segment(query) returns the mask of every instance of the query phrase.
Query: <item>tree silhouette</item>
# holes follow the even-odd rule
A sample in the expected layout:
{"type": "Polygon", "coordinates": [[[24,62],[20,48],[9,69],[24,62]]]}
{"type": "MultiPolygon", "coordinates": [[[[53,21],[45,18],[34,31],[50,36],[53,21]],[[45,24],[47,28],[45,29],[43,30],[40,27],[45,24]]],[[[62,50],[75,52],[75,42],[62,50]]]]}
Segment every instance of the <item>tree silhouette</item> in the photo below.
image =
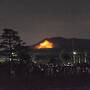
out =
{"type": "MultiPolygon", "coordinates": [[[[13,68],[14,64],[13,58],[14,56],[15,51],[17,55],[18,50],[17,52],[16,46],[17,47],[21,48],[19,47],[23,46],[24,43],[23,42],[20,38],[20,36],[18,36],[18,32],[12,29],[3,29],[3,32],[0,37],[0,42],[1,40],[0,44],[0,48],[4,48],[4,50],[8,51],[8,55],[10,63],[9,61],[10,64],[9,65],[10,69],[9,67],[10,71],[15,68],[13,68]]],[[[17,57],[18,59],[18,54],[17,57]]]]}
{"type": "Polygon", "coordinates": [[[19,45],[20,47],[22,45],[22,41],[18,35],[18,32],[13,30],[14,29],[3,29],[3,32],[1,36],[0,35],[1,39],[1,43],[0,43],[2,48],[4,48],[4,49],[9,51],[10,58],[11,56],[12,58],[12,54],[14,50],[15,52],[15,47],[19,45]]]}

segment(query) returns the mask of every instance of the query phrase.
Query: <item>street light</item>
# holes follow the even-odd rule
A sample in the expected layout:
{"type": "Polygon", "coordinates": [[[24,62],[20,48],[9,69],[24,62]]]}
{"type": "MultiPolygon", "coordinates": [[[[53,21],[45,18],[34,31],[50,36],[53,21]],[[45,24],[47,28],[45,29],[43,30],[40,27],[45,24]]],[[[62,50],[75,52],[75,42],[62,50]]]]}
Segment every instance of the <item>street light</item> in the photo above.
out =
{"type": "Polygon", "coordinates": [[[76,57],[75,59],[77,52],[75,51],[73,51],[73,56],[74,64],[76,59],[76,57]]]}
{"type": "Polygon", "coordinates": [[[78,53],[75,51],[73,51],[73,55],[76,55],[78,53]]]}

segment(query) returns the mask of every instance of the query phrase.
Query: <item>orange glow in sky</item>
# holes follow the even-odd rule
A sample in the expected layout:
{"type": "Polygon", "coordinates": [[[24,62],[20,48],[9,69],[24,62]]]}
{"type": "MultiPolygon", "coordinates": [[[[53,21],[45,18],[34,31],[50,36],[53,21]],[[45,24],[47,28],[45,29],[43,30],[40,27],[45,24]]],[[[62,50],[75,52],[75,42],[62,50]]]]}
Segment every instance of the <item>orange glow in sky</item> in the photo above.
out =
{"type": "Polygon", "coordinates": [[[47,48],[54,48],[54,44],[51,42],[47,40],[44,40],[43,42],[38,45],[37,45],[34,47],[38,49],[47,48]]]}

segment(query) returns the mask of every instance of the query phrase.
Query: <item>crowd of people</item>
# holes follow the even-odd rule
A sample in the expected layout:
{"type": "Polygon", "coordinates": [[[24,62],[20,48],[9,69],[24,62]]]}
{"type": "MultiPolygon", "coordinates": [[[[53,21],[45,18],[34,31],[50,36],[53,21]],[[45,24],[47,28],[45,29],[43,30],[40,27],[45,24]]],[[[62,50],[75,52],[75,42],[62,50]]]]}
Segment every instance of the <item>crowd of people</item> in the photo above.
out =
{"type": "Polygon", "coordinates": [[[39,75],[47,77],[57,77],[65,75],[76,75],[84,73],[89,74],[90,73],[90,69],[89,65],[88,65],[84,63],[85,64],[75,65],[70,66],[72,65],[65,65],[67,66],[63,65],[53,64],[54,63],[45,64],[33,63],[32,62],[25,64],[26,63],[21,63],[17,65],[18,64],[15,65],[14,63],[10,70],[10,75],[14,77],[16,76],[16,73],[24,73],[22,74],[26,77],[34,76],[35,75],[39,75]]]}
{"type": "MultiPolygon", "coordinates": [[[[15,78],[19,76],[22,77],[20,76],[27,77],[41,76],[46,77],[53,77],[51,78],[55,77],[58,78],[56,77],[67,76],[72,75],[76,76],[74,75],[86,74],[90,74],[90,65],[86,63],[70,65],[71,64],[61,64],[49,63],[45,64],[30,62],[25,63],[23,62],[16,63],[14,62],[10,62],[6,63],[4,67],[6,67],[7,70],[5,70],[9,72],[9,77],[11,78],[15,78]]],[[[5,72],[4,69],[3,72],[5,72]]]]}
{"type": "Polygon", "coordinates": [[[38,88],[37,87],[41,88],[41,87],[45,88],[52,87],[53,89],[54,85],[56,87],[60,87],[58,86],[62,87],[66,86],[66,87],[70,85],[77,85],[75,84],[79,85],[83,84],[85,85],[89,85],[90,81],[90,69],[89,65],[86,64],[86,63],[74,65],[62,65],[53,63],[43,64],[30,62],[28,63],[19,62],[21,63],[13,63],[10,62],[6,63],[3,67],[1,66],[0,70],[2,73],[0,75],[0,82],[2,83],[4,81],[8,81],[8,83],[13,82],[16,86],[16,81],[18,86],[20,84],[21,86],[23,83],[23,88],[26,84],[27,86],[27,81],[28,83],[28,87],[32,88],[34,87],[38,88]],[[11,77],[10,78],[9,80],[7,76],[11,77]],[[85,76],[86,76],[86,78],[82,77],[85,76]],[[7,72],[7,73],[3,73],[3,72],[7,72]],[[9,71],[9,75],[8,72],[8,70],[9,71]],[[6,79],[3,79],[4,78],[6,79]],[[66,83],[68,84],[65,84],[66,83]]]}
{"type": "Polygon", "coordinates": [[[89,73],[89,66],[85,65],[81,65],[77,66],[79,65],[72,66],[68,66],[70,65],[64,66],[63,64],[63,66],[51,63],[49,64],[31,64],[27,66],[29,72],[30,70],[30,73],[37,72],[45,74],[43,75],[52,76],[57,76],[59,74],[74,74],[85,73],[83,72],[88,73],[89,73]]]}

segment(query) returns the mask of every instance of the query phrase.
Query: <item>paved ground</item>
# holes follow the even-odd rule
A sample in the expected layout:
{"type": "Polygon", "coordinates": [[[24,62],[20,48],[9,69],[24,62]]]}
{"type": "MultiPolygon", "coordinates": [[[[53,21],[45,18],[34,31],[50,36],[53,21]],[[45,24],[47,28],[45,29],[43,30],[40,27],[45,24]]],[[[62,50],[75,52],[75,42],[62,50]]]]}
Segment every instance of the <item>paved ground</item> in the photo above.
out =
{"type": "Polygon", "coordinates": [[[21,80],[20,78],[20,80],[16,79],[11,80],[9,79],[5,80],[5,78],[0,78],[0,90],[90,90],[90,85],[89,87],[90,81],[88,79],[90,78],[85,78],[79,77],[75,78],[77,77],[73,78],[68,77],[56,78],[44,78],[37,76],[38,77],[34,77],[27,79],[25,79],[25,78],[21,80]]]}

